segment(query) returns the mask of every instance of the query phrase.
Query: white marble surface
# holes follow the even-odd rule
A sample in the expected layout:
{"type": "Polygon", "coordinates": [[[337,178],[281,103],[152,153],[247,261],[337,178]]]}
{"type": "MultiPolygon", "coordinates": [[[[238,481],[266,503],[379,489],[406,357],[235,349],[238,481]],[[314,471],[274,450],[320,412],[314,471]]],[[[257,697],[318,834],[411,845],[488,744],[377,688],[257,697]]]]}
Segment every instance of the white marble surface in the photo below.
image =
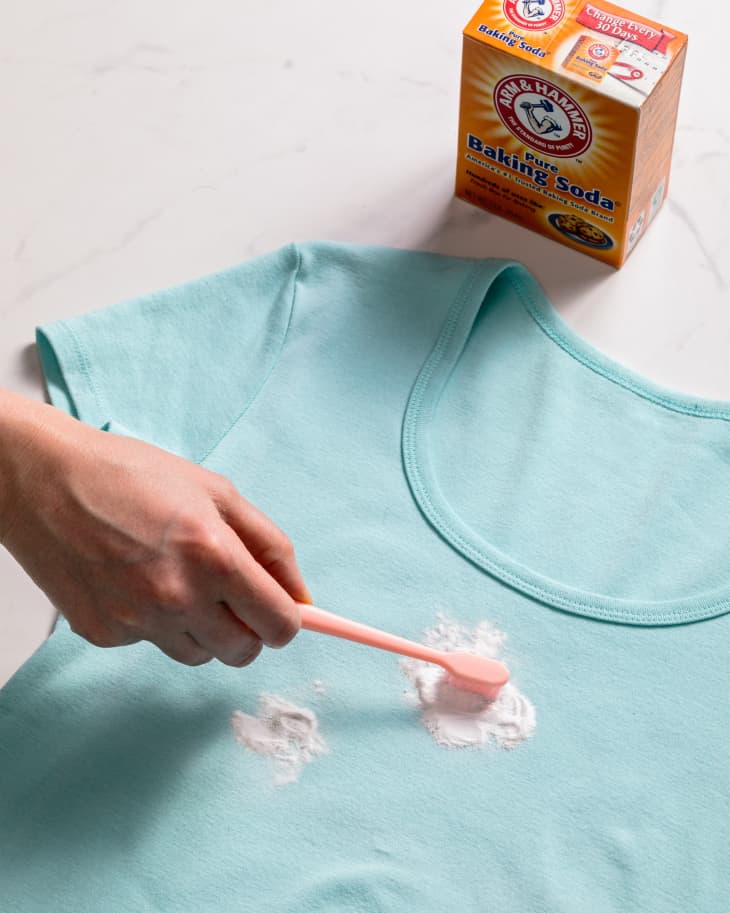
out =
{"type": "MultiPolygon", "coordinates": [[[[478,5],[475,0],[445,2],[374,0],[363,6],[325,0],[254,3],[243,0],[125,0],[4,1],[0,39],[0,200],[0,385],[41,399],[43,392],[32,343],[35,325],[188,279],[297,239],[326,238],[419,248],[454,254],[519,257],[535,272],[564,318],[593,345],[659,383],[699,395],[730,400],[730,186],[725,66],[716,43],[718,24],[702,16],[706,6],[671,0],[635,0],[632,8],[691,35],[669,199],[626,265],[620,272],[452,198],[462,29],[478,5]]],[[[45,638],[54,613],[44,597],[6,554],[0,551],[0,684],[45,638]]]]}

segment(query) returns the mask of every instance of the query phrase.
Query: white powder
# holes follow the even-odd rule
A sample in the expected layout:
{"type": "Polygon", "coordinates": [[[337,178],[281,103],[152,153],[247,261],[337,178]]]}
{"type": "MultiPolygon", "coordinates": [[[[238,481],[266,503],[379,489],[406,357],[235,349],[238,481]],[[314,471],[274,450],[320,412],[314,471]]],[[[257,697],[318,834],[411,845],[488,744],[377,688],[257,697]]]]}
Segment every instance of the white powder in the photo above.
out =
{"type": "MultiPolygon", "coordinates": [[[[441,667],[405,657],[401,662],[401,668],[415,689],[408,694],[409,699],[420,707],[422,721],[437,743],[448,748],[496,746],[507,749],[513,748],[532,735],[535,728],[535,711],[530,701],[511,683],[504,686],[495,700],[491,701],[476,693],[449,685],[441,667]]],[[[237,710],[232,714],[231,723],[236,740],[248,750],[272,759],[274,766],[274,783],[278,785],[295,782],[303,766],[328,751],[320,734],[317,717],[311,709],[297,706],[276,695],[262,693],[259,697],[256,717],[237,710]]],[[[495,659],[502,658],[506,636],[491,623],[484,620],[472,628],[439,616],[437,624],[425,632],[424,642],[429,646],[450,652],[464,651],[495,659]]],[[[311,687],[316,696],[323,696],[327,691],[320,680],[315,680],[311,687]]]]}
{"type": "MultiPolygon", "coordinates": [[[[532,735],[535,727],[535,710],[530,701],[511,683],[504,686],[495,700],[491,701],[473,692],[457,688],[449,684],[441,667],[406,657],[401,662],[401,668],[416,690],[407,696],[421,707],[422,721],[438,744],[448,748],[497,746],[508,749],[513,748],[532,735]]],[[[506,638],[492,623],[484,621],[471,628],[438,615],[438,623],[425,632],[424,643],[437,649],[453,652],[464,651],[495,659],[501,659],[506,638]]]]}
{"type": "Polygon", "coordinates": [[[309,709],[297,706],[275,695],[261,693],[258,703],[258,715],[254,716],[238,711],[233,712],[231,723],[236,740],[246,748],[260,755],[270,757],[274,764],[274,783],[278,785],[295,782],[302,767],[327,751],[326,745],[320,734],[316,715],[309,709]]]}

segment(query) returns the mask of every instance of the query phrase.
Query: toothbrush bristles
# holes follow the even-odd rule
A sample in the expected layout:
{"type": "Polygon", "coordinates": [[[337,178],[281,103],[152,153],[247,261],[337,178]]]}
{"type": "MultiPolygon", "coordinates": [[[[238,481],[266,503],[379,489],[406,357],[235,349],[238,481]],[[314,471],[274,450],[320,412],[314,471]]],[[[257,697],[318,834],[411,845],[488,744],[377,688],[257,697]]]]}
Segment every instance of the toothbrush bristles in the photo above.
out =
{"type": "Polygon", "coordinates": [[[501,686],[475,682],[449,673],[445,673],[447,682],[458,689],[465,690],[478,694],[491,701],[496,699],[501,689],[501,686]]]}

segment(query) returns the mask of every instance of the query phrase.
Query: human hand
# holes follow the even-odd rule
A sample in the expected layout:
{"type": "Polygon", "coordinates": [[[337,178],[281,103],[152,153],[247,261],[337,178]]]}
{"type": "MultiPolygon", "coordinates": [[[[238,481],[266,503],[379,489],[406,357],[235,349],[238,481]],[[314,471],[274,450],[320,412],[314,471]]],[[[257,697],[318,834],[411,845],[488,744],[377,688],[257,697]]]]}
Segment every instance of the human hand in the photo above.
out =
{"type": "Polygon", "coordinates": [[[216,657],[228,665],[245,666],[256,658],[264,645],[281,648],[298,632],[300,621],[296,601],[311,601],[298,568],[290,541],[270,520],[238,494],[226,478],[144,442],[98,431],[48,406],[0,391],[0,474],[4,487],[0,499],[0,539],[68,621],[73,630],[97,646],[108,647],[149,640],[174,659],[193,666],[216,657]]]}

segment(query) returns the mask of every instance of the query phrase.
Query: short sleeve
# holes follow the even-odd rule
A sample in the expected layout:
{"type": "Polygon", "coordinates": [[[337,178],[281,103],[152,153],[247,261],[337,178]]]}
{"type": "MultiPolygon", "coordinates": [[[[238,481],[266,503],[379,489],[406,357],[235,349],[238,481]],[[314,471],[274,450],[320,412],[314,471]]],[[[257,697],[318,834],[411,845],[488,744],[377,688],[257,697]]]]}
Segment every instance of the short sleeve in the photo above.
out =
{"type": "Polygon", "coordinates": [[[284,344],[294,302],[300,252],[294,244],[222,272],[186,284],[36,328],[36,341],[52,404],[95,427],[124,431],[192,460],[201,461],[253,401],[274,367],[284,344]]]}

